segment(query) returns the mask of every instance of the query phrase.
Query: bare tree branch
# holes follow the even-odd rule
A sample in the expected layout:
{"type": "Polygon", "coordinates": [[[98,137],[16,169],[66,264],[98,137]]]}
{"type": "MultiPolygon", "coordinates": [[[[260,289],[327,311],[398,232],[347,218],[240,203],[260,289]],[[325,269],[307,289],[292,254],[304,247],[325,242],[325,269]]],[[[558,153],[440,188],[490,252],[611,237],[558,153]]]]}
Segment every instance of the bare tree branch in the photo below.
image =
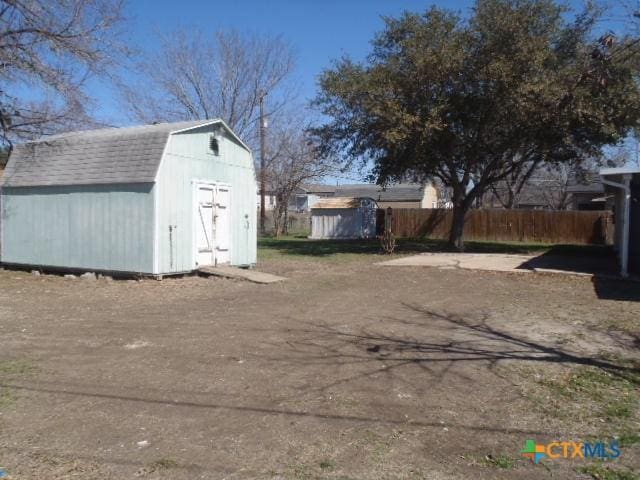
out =
{"type": "Polygon", "coordinates": [[[287,125],[272,135],[278,153],[270,157],[267,170],[269,183],[276,197],[276,206],[274,212],[274,231],[276,236],[287,233],[289,206],[297,191],[306,183],[316,181],[325,176],[331,167],[331,163],[319,155],[319,150],[307,134],[300,121],[291,120],[284,125],[287,125]]]}
{"type": "Polygon", "coordinates": [[[10,146],[16,140],[27,139],[72,128],[80,128],[92,123],[88,110],[91,102],[83,90],[88,77],[95,75],[110,75],[110,69],[128,49],[120,41],[120,27],[123,23],[122,0],[1,0],[0,5],[0,143],[10,146]],[[29,86],[29,93],[25,94],[25,86],[29,86]]]}
{"type": "Polygon", "coordinates": [[[279,36],[244,36],[235,31],[218,31],[210,37],[196,30],[181,29],[169,34],[159,35],[160,51],[145,58],[136,65],[140,75],[136,82],[120,86],[124,103],[134,119],[146,123],[195,119],[222,118],[244,140],[252,146],[256,146],[260,95],[267,93],[267,117],[273,123],[286,104],[290,102],[295,91],[287,82],[294,70],[295,58],[292,47],[279,36]]]}

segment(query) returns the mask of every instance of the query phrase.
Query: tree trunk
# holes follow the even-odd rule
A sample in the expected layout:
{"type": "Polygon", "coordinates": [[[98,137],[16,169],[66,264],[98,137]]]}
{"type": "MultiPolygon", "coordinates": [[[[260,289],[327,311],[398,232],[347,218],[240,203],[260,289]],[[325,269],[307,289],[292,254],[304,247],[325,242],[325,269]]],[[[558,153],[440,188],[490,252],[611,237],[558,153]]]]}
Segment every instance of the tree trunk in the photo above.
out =
{"type": "Polygon", "coordinates": [[[283,233],[286,235],[288,235],[289,231],[288,230],[289,223],[288,206],[288,202],[284,207],[284,216],[283,233]]]}
{"type": "Polygon", "coordinates": [[[276,237],[280,237],[282,233],[283,228],[282,224],[283,214],[283,207],[279,197],[276,197],[276,205],[273,210],[274,228],[274,233],[276,237]]]}
{"type": "Polygon", "coordinates": [[[474,203],[475,199],[482,195],[485,189],[477,185],[471,191],[467,191],[466,186],[458,190],[457,195],[454,191],[453,206],[453,218],[449,238],[449,246],[455,250],[460,252],[464,251],[464,242],[463,238],[465,221],[467,213],[474,203]]]}
{"type": "Polygon", "coordinates": [[[464,249],[464,245],[463,234],[465,219],[468,208],[465,202],[461,202],[454,204],[453,213],[453,219],[449,236],[449,244],[454,250],[462,252],[464,249]]]}
{"type": "Polygon", "coordinates": [[[279,238],[280,222],[280,216],[279,207],[277,206],[273,209],[272,213],[273,215],[274,231],[274,235],[279,238]]]}
{"type": "Polygon", "coordinates": [[[503,205],[505,209],[512,209],[515,207],[516,199],[516,192],[514,192],[510,187],[509,190],[507,194],[507,200],[505,204],[503,204],[503,205]]]}

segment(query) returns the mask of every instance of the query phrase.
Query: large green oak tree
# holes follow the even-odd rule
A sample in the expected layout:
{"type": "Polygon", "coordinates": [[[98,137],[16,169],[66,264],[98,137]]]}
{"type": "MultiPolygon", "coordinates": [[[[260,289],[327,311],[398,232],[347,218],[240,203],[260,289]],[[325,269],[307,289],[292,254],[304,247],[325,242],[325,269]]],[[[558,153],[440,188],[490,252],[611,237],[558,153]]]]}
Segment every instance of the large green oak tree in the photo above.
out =
{"type": "Polygon", "coordinates": [[[427,181],[437,178],[450,188],[454,212],[449,241],[456,249],[463,249],[463,229],[465,216],[476,200],[492,185],[532,162],[550,164],[593,158],[607,145],[619,143],[637,126],[640,113],[640,93],[638,85],[638,39],[599,32],[598,12],[590,9],[577,14],[550,0],[478,0],[467,19],[445,9],[431,8],[423,14],[405,12],[400,18],[385,18],[385,27],[374,39],[372,53],[361,63],[344,57],[320,76],[320,91],[314,103],[328,121],[314,130],[327,154],[340,155],[344,161],[369,163],[379,184],[403,180],[427,181]]]}

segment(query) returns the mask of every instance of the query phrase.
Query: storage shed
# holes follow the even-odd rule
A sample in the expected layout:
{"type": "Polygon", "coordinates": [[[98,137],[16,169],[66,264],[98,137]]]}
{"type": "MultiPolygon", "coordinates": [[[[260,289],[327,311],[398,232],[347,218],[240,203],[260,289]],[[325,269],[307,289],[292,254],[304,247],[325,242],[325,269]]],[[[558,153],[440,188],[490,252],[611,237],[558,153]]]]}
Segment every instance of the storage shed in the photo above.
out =
{"type": "Polygon", "coordinates": [[[311,239],[360,239],[376,237],[376,214],[377,204],[373,199],[357,197],[332,197],[318,200],[311,209],[311,239]]]}
{"type": "Polygon", "coordinates": [[[631,275],[640,276],[640,168],[635,167],[603,168],[600,173],[607,192],[614,195],[615,246],[620,262],[621,276],[631,275]]]}
{"type": "Polygon", "coordinates": [[[74,270],[159,275],[189,272],[206,265],[225,264],[248,266],[255,264],[257,247],[255,198],[256,186],[253,159],[249,148],[219,119],[76,132],[55,136],[16,146],[10,158],[0,185],[0,259],[2,263],[74,270]]]}

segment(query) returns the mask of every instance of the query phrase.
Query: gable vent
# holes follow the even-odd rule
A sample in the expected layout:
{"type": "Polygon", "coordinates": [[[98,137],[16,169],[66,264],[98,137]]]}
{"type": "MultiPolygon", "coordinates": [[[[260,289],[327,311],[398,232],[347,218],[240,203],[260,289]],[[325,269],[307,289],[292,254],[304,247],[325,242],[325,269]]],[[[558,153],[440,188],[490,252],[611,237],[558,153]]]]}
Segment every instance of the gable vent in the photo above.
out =
{"type": "Polygon", "coordinates": [[[217,156],[219,155],[219,142],[217,138],[213,135],[211,135],[209,139],[209,148],[212,153],[217,156]]]}

